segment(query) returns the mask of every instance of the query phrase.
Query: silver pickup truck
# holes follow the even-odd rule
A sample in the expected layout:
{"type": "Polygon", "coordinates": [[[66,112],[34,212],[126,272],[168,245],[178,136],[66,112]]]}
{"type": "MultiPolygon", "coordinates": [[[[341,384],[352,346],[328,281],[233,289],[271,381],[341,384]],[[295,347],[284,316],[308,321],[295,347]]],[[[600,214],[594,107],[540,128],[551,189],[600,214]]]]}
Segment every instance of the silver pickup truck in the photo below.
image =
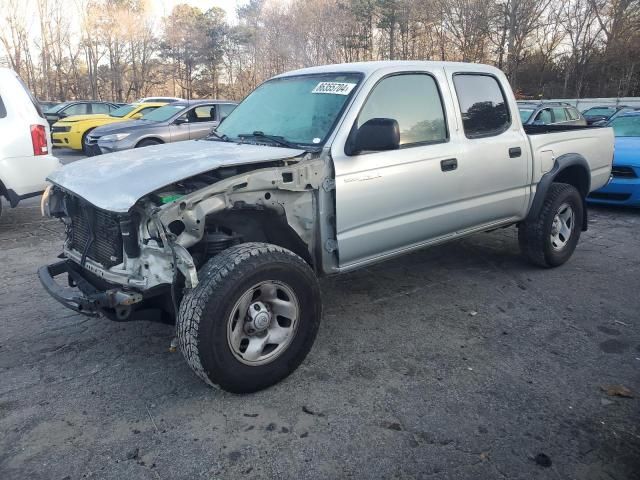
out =
{"type": "Polygon", "coordinates": [[[60,261],[41,268],[38,275],[47,291],[65,306],[87,315],[102,314],[116,321],[157,317],[175,321],[179,346],[192,369],[203,381],[233,392],[251,392],[267,387],[289,375],[304,360],[314,341],[322,314],[318,276],[342,273],[421,248],[475,233],[515,225],[524,258],[541,267],[555,267],[569,260],[587,223],[586,195],[609,181],[613,152],[612,129],[569,126],[522,126],[513,92],[501,70],[477,64],[430,62],[376,62],[321,66],[285,73],[262,84],[206,139],[120,152],[73,163],[49,176],[51,185],[43,197],[43,213],[63,220],[67,231],[60,261]],[[61,286],[54,277],[67,274],[68,286],[61,286]]]}

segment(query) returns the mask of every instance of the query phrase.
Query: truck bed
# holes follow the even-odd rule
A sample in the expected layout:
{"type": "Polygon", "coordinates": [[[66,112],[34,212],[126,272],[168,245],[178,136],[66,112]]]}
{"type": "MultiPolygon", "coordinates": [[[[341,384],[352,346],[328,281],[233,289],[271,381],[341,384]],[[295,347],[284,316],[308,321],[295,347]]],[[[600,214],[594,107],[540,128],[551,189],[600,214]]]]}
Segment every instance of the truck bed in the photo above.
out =
{"type": "Polygon", "coordinates": [[[533,157],[533,184],[537,185],[543,175],[553,167],[555,159],[566,154],[578,154],[585,158],[591,169],[591,191],[605,185],[609,178],[613,156],[614,135],[612,129],[608,127],[576,126],[564,126],[551,125],[547,126],[524,126],[530,144],[533,157]]]}

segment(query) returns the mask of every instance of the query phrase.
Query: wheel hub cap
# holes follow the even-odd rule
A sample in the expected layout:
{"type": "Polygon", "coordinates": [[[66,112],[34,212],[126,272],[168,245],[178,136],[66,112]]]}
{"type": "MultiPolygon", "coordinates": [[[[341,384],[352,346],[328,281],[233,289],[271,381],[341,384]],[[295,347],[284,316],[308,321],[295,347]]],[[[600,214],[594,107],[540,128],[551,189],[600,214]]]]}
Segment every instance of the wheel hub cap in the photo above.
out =
{"type": "Polygon", "coordinates": [[[240,297],[233,308],[227,324],[227,338],[229,347],[236,359],[245,364],[254,366],[266,364],[274,360],[288,348],[296,334],[300,317],[300,306],[297,298],[292,288],[281,281],[270,280],[256,284],[244,292],[240,297]]]}
{"type": "Polygon", "coordinates": [[[263,302],[256,302],[250,305],[248,312],[249,320],[245,324],[245,331],[250,334],[253,333],[258,333],[264,331],[268,327],[271,322],[271,314],[263,302]]]}
{"type": "Polygon", "coordinates": [[[565,247],[571,237],[574,226],[574,221],[575,217],[573,209],[570,205],[565,203],[560,206],[552,222],[550,236],[551,245],[555,250],[559,250],[565,247]]]}

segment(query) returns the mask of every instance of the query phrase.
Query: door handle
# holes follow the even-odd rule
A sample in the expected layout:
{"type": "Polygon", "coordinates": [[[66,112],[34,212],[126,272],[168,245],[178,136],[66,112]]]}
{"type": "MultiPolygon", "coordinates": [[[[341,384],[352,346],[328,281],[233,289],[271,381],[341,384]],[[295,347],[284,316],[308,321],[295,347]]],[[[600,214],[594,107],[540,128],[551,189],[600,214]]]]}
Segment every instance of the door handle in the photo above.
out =
{"type": "Polygon", "coordinates": [[[441,170],[444,172],[456,170],[458,165],[457,160],[456,158],[450,158],[452,159],[447,159],[443,160],[440,162],[441,166],[441,170]]]}
{"type": "Polygon", "coordinates": [[[510,158],[516,158],[521,156],[522,152],[522,151],[520,147],[512,147],[514,148],[509,148],[509,154],[510,158]]]}

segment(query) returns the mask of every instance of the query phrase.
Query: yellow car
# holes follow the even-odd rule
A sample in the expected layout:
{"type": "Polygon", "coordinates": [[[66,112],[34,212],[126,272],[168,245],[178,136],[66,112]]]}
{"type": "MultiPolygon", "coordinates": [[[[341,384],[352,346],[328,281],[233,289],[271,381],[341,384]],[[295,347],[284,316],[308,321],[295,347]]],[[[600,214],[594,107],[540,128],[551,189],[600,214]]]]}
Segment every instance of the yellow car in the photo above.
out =
{"type": "Polygon", "coordinates": [[[166,102],[150,102],[125,105],[106,114],[81,115],[71,116],[65,118],[55,123],[51,129],[52,141],[53,147],[61,147],[84,151],[85,136],[92,130],[97,127],[113,123],[137,119],[157,108],[166,105],[166,102]]]}

